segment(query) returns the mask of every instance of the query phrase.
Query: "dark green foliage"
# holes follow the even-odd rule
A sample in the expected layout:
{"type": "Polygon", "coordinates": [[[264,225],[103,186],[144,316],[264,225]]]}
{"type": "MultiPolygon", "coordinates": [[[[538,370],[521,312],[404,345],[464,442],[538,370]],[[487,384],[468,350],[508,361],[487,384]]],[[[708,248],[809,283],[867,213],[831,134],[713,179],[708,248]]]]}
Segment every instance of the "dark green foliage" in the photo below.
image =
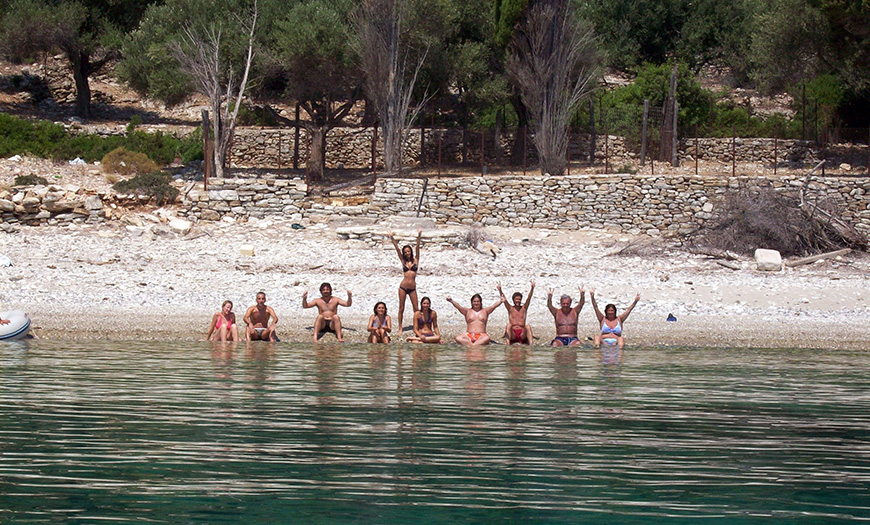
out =
{"type": "Polygon", "coordinates": [[[172,177],[168,174],[161,171],[154,171],[154,172],[138,175],[132,178],[114,183],[113,188],[119,192],[150,196],[155,199],[157,205],[160,206],[175,200],[179,193],[177,189],[171,185],[172,177]]]}
{"type": "MultiPolygon", "coordinates": [[[[249,3],[244,0],[169,0],[153,3],[147,8],[137,28],[125,36],[122,48],[123,55],[115,73],[136,91],[158,99],[170,106],[180,104],[198,88],[197,83],[181,70],[172,48],[179,43],[188,52],[190,47],[183,34],[186,28],[199,35],[211,28],[220,29],[220,42],[222,62],[226,70],[220,73],[226,75],[231,65],[235,73],[243,69],[247,41],[242,28],[245,11],[249,3]]],[[[282,2],[283,10],[287,9],[286,3],[282,2]]]]}
{"type": "MultiPolygon", "coordinates": [[[[668,94],[671,71],[672,67],[668,64],[658,65],[645,64],[636,70],[637,75],[633,83],[606,93],[602,101],[605,116],[630,115],[627,119],[640,122],[644,100],[650,100],[650,108],[661,108],[668,94]],[[633,108],[630,112],[625,108],[633,108]]],[[[696,125],[703,125],[709,122],[714,105],[714,97],[711,91],[702,88],[694,75],[685,64],[679,64],[678,68],[677,87],[677,98],[680,104],[679,113],[680,128],[693,130],[696,125]]],[[[616,133],[620,127],[620,122],[613,122],[609,129],[616,133]]]]}
{"type": "Polygon", "coordinates": [[[279,121],[274,112],[262,106],[254,107],[243,105],[240,109],[237,118],[237,125],[246,126],[259,126],[274,127],[279,125],[279,121]]]}
{"type": "Polygon", "coordinates": [[[14,186],[23,186],[44,185],[48,184],[47,180],[43,177],[32,174],[27,175],[21,175],[16,177],[14,181],[14,186]]]}
{"type": "Polygon", "coordinates": [[[124,33],[134,28],[145,9],[152,0],[12,0],[0,11],[0,53],[14,61],[22,61],[36,57],[44,53],[63,53],[76,81],[76,112],[80,117],[87,118],[91,117],[89,78],[100,71],[109,61],[116,57],[124,33]]]}
{"type": "Polygon", "coordinates": [[[151,133],[140,131],[133,131],[124,136],[74,135],[67,132],[63,126],[43,121],[31,121],[0,113],[0,156],[6,157],[17,154],[25,154],[58,160],[68,160],[78,157],[88,162],[100,160],[108,153],[121,146],[128,150],[146,154],[160,166],[171,162],[178,156],[185,162],[202,159],[202,135],[199,129],[181,140],[161,132],[151,133]]]}
{"type": "Polygon", "coordinates": [[[494,16],[495,20],[495,41],[496,45],[502,48],[506,47],[513,35],[516,26],[529,4],[529,0],[496,0],[494,16]]]}
{"type": "Polygon", "coordinates": [[[52,148],[65,139],[67,135],[63,126],[43,121],[32,122],[28,120],[18,118],[4,113],[0,113],[0,157],[6,157],[17,154],[27,154],[45,158],[51,157],[52,148]]]}

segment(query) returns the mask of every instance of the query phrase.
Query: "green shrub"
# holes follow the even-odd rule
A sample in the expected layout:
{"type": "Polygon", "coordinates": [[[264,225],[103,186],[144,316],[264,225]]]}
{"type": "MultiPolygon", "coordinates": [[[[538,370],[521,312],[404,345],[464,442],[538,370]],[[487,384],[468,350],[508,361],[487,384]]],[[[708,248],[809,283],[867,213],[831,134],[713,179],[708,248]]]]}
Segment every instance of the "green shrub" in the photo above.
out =
{"type": "Polygon", "coordinates": [[[173,202],[180,192],[170,184],[172,179],[170,175],[161,171],[155,171],[149,173],[141,174],[129,179],[117,182],[113,186],[114,190],[124,193],[131,193],[141,195],[147,195],[155,199],[157,205],[161,206],[169,202],[173,202]]]}
{"type": "Polygon", "coordinates": [[[103,173],[116,173],[124,176],[137,175],[154,172],[158,170],[156,163],[143,153],[129,151],[123,147],[119,147],[105,155],[101,161],[103,173]]]}
{"type": "Polygon", "coordinates": [[[122,146],[129,151],[144,153],[158,165],[170,164],[178,155],[185,162],[202,159],[202,134],[199,128],[188,136],[182,139],[161,132],[151,133],[136,130],[136,117],[132,119],[126,136],[113,136],[105,137],[93,134],[79,135],[71,134],[61,125],[43,121],[31,121],[0,113],[0,156],[5,157],[17,154],[25,154],[62,161],[78,157],[88,162],[98,161],[112,151],[122,146]]]}
{"type": "Polygon", "coordinates": [[[54,145],[64,140],[66,136],[66,132],[63,126],[44,121],[33,122],[0,112],[0,157],[6,157],[17,154],[27,154],[44,158],[48,158],[54,145]]]}
{"type": "Polygon", "coordinates": [[[204,156],[203,143],[203,135],[201,125],[186,136],[181,139],[178,148],[178,155],[181,159],[182,163],[185,164],[199,160],[203,160],[204,156]]]}
{"type": "Polygon", "coordinates": [[[244,126],[260,126],[273,127],[279,124],[277,117],[270,109],[264,106],[252,106],[242,105],[237,116],[237,124],[244,126]]]}
{"type": "Polygon", "coordinates": [[[26,186],[43,185],[47,185],[48,181],[43,177],[33,174],[27,175],[21,175],[16,177],[14,183],[15,186],[26,186]]]}
{"type": "Polygon", "coordinates": [[[129,134],[135,131],[135,129],[143,123],[141,116],[137,115],[133,115],[130,119],[126,129],[128,134],[129,134]]]}

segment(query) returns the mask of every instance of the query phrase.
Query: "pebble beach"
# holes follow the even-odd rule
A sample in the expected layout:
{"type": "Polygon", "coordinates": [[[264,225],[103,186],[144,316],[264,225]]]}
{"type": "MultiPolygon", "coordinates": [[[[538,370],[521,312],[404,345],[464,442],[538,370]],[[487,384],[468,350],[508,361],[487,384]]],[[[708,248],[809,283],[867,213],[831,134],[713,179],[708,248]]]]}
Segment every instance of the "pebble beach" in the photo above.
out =
{"type": "MultiPolygon", "coordinates": [[[[200,222],[183,234],[166,227],[173,210],[141,213],[136,221],[30,227],[24,225],[15,233],[0,233],[0,251],[13,265],[0,268],[0,310],[23,309],[31,315],[35,337],[55,339],[203,339],[212,315],[226,298],[232,301],[239,320],[261,290],[279,317],[278,334],[282,341],[310,342],[316,309],[302,309],[302,292],[317,298],[320,282],[330,282],[339,298],[353,291],[353,306],[340,309],[347,342],[366,342],[365,325],[376,301],[384,300],[397,327],[397,291],[401,275],[398,257],[385,235],[392,230],[401,244],[413,244],[418,224],[411,218],[398,218],[391,224],[367,225],[365,240],[346,237],[347,223],[307,222],[301,225],[281,220],[253,220],[246,223],[200,222]]],[[[567,231],[491,227],[473,232],[497,250],[495,254],[463,244],[471,228],[434,226],[425,222],[417,286],[420,296],[429,296],[439,316],[442,334],[448,341],[466,329],[462,316],[446,300],[447,296],[467,305],[472,294],[481,293],[485,307],[499,300],[495,286],[500,282],[507,296],[516,291],[527,294],[532,279],[537,283],[528,318],[540,346],[548,345],[555,333],[553,319],[546,305],[548,289],[554,290],[554,304],[563,293],[578,299],[579,289],[594,290],[600,307],[612,302],[621,310],[640,292],[642,298],[625,324],[627,346],[770,347],[779,348],[870,349],[866,327],[870,318],[870,255],[858,252],[776,272],[758,271],[751,257],[737,262],[738,270],[719,265],[708,257],[692,254],[663,239],[632,237],[610,231],[567,231]],[[640,244],[648,247],[642,255],[624,255],[640,244]]],[[[592,337],[598,324],[588,299],[580,315],[580,338],[592,337]]],[[[490,317],[489,334],[500,337],[508,316],[503,306],[490,317]]],[[[410,304],[403,323],[410,326],[410,304]]]]}

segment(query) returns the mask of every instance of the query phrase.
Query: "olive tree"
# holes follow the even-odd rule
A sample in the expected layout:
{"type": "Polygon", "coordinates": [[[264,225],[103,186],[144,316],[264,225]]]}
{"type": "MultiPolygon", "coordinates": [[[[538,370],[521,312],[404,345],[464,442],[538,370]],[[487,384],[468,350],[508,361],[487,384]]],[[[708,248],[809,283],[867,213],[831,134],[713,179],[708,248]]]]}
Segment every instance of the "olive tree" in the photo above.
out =
{"type": "Polygon", "coordinates": [[[123,35],[136,27],[145,9],[156,0],[115,0],[111,1],[89,0],[15,0],[0,8],[0,53],[15,62],[32,58],[39,54],[60,52],[66,58],[73,76],[76,90],[75,114],[87,119],[92,116],[91,103],[90,77],[100,72],[109,63],[118,58],[123,35]]]}

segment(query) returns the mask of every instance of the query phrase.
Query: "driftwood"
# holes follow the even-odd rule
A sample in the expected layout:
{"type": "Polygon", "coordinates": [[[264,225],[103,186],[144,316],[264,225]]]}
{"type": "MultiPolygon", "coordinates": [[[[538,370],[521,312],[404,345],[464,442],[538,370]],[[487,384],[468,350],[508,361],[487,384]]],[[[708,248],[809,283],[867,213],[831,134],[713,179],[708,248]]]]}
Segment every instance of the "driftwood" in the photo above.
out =
{"type": "Polygon", "coordinates": [[[791,267],[796,267],[812,263],[821,260],[844,255],[852,251],[847,247],[846,249],[839,250],[817,255],[786,262],[784,266],[791,267]]]}
{"type": "Polygon", "coordinates": [[[734,261],[728,260],[715,260],[714,262],[724,267],[734,270],[741,270],[742,266],[738,263],[734,261]]]}
{"type": "Polygon", "coordinates": [[[812,174],[826,162],[823,160],[816,165],[807,175],[800,196],[800,201],[798,205],[801,210],[810,220],[820,226],[822,230],[828,230],[840,237],[843,242],[850,246],[865,250],[868,246],[867,238],[856,230],[853,226],[847,223],[840,218],[835,216],[828,211],[818,206],[815,202],[811,202],[807,199],[807,195],[812,174]]]}
{"type": "Polygon", "coordinates": [[[688,246],[689,252],[699,255],[704,255],[716,259],[722,259],[731,261],[739,259],[739,255],[729,251],[707,246],[695,245],[688,246]]]}

